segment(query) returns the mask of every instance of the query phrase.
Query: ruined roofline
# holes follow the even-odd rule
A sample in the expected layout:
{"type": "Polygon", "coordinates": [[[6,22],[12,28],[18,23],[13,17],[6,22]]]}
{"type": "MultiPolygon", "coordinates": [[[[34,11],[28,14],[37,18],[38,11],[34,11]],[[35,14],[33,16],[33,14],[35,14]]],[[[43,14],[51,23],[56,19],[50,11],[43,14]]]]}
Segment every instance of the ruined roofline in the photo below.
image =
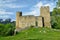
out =
{"type": "MultiPolygon", "coordinates": [[[[40,10],[43,9],[41,10],[45,9],[49,9],[51,7],[47,6],[41,6],[40,10]]],[[[41,13],[41,12],[40,11],[40,13],[41,13]]]]}
{"type": "Polygon", "coordinates": [[[25,16],[35,16],[33,15],[22,15],[25,16]]]}
{"type": "Polygon", "coordinates": [[[19,16],[22,16],[22,12],[17,12],[15,13],[19,16]]]}
{"type": "Polygon", "coordinates": [[[50,6],[48,6],[41,6],[41,8],[46,8],[50,6]]]}
{"type": "Polygon", "coordinates": [[[43,16],[38,16],[30,15],[26,15],[24,16],[19,16],[22,17],[41,17],[43,16]]]}

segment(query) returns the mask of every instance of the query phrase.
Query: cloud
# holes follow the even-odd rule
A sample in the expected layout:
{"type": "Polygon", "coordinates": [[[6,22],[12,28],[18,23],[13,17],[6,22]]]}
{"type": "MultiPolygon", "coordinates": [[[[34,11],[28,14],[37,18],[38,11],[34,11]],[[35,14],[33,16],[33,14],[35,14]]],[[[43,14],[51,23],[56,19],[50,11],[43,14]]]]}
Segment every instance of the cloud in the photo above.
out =
{"type": "Polygon", "coordinates": [[[4,3],[11,2],[18,1],[16,0],[0,0],[0,3],[4,3]]]}
{"type": "MultiPolygon", "coordinates": [[[[22,1],[20,0],[20,5],[18,1],[19,0],[0,0],[0,14],[2,18],[12,17],[10,15],[14,15],[12,16],[14,17],[15,15],[14,14],[18,7],[19,10],[21,8],[22,10],[23,11],[24,11],[23,14],[24,15],[32,15],[39,16],[40,14],[40,7],[43,6],[50,6],[50,11],[52,11],[55,6],[54,2],[51,0],[52,1],[48,0],[50,1],[44,0],[46,1],[41,0],[41,1],[34,5],[32,3],[33,6],[29,7],[31,8],[25,11],[25,10],[22,9],[22,8],[26,8],[24,7],[29,8],[27,7],[31,5],[27,3],[29,2],[27,1],[26,0],[27,4],[28,5],[23,5],[24,3],[21,4],[22,1]],[[31,11],[27,12],[26,11],[30,10],[31,11]],[[5,17],[5,14],[10,14],[8,15],[6,15],[5,17]],[[12,10],[7,10],[7,9],[11,9],[12,10]],[[47,2],[47,3],[44,2],[48,1],[47,2]],[[12,11],[14,12],[9,12],[12,11]],[[2,16],[3,14],[4,16],[2,16]],[[16,3],[15,4],[15,2],[16,2],[16,3]],[[49,2],[49,3],[48,4],[48,2],[49,2]],[[44,5],[44,3],[45,3],[45,4],[44,5]],[[18,5],[17,6],[17,4],[18,4],[18,5]],[[14,8],[14,9],[13,10],[13,8],[14,8]],[[16,8],[16,9],[15,10],[15,8],[16,8]]],[[[24,0],[24,2],[25,2],[25,1],[24,0]]],[[[13,18],[12,18],[12,19],[13,19],[13,18]]]]}
{"type": "Polygon", "coordinates": [[[16,0],[5,0],[3,1],[9,2],[18,1],[16,0]]]}
{"type": "Polygon", "coordinates": [[[7,15],[0,15],[0,18],[4,19],[9,18],[11,17],[7,15]]]}
{"type": "Polygon", "coordinates": [[[5,7],[3,8],[8,8],[6,7],[11,8],[20,8],[27,7],[27,5],[19,5],[11,3],[9,4],[0,4],[0,8],[5,7]]]}
{"type": "Polygon", "coordinates": [[[49,6],[50,7],[50,11],[52,11],[55,6],[54,7],[54,3],[49,3],[43,4],[43,2],[40,2],[35,5],[35,9],[40,9],[41,6],[49,6]]]}
{"type": "Polygon", "coordinates": [[[16,21],[16,19],[12,19],[11,21],[16,21]]]}
{"type": "Polygon", "coordinates": [[[17,1],[17,0],[0,0],[0,8],[23,8],[23,7],[27,7],[27,5],[17,5],[17,3],[14,2],[14,1],[17,1]],[[9,2],[7,3],[7,2],[9,2]],[[13,2],[14,2],[14,3],[13,2]]]}
{"type": "Polygon", "coordinates": [[[57,7],[53,4],[55,3],[52,3],[48,4],[50,3],[43,5],[45,6],[49,6],[50,8],[50,12],[53,11],[53,8],[57,7]]]}
{"type": "Polygon", "coordinates": [[[11,4],[7,4],[4,6],[11,8],[19,8],[28,7],[25,5],[21,5],[11,4]]]}
{"type": "Polygon", "coordinates": [[[41,1],[32,7],[31,8],[30,10],[32,11],[24,13],[24,15],[30,15],[39,16],[40,14],[40,7],[44,5],[43,4],[41,1]]]}
{"type": "Polygon", "coordinates": [[[32,15],[37,16],[36,12],[37,13],[34,9],[33,11],[23,13],[23,15],[32,15]]]}
{"type": "Polygon", "coordinates": [[[4,14],[13,15],[13,12],[4,11],[0,10],[0,15],[6,15],[4,14]]]}
{"type": "Polygon", "coordinates": [[[40,1],[40,2],[35,5],[33,7],[32,6],[30,10],[32,11],[24,13],[28,15],[32,15],[39,16],[40,14],[40,7],[43,6],[49,6],[50,7],[50,11],[52,11],[55,6],[54,7],[54,3],[52,3],[42,4],[44,3],[40,1]]]}
{"type": "Polygon", "coordinates": [[[44,5],[43,4],[40,0],[40,2],[33,6],[33,7],[38,8],[39,8],[44,5]]]}

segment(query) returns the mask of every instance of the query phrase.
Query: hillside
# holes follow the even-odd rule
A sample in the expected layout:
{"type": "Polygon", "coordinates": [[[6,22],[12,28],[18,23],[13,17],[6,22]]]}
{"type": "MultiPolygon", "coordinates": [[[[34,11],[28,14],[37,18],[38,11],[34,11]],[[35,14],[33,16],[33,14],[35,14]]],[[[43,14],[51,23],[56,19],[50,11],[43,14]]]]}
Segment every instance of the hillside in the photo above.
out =
{"type": "Polygon", "coordinates": [[[43,28],[30,28],[25,30],[24,30],[17,34],[17,35],[5,37],[0,37],[0,40],[60,40],[60,30],[55,29],[43,28]]]}

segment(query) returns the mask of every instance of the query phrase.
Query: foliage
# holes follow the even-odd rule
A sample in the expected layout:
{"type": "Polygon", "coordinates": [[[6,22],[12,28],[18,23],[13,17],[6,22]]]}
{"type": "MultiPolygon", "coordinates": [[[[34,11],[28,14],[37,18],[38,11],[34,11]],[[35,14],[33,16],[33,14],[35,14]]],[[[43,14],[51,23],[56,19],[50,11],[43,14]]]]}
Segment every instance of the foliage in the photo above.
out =
{"type": "Polygon", "coordinates": [[[55,6],[60,7],[60,0],[58,0],[57,5],[55,6]]]}
{"type": "Polygon", "coordinates": [[[60,30],[55,29],[43,28],[28,28],[30,29],[22,30],[19,34],[12,36],[4,37],[0,37],[0,40],[60,40],[60,30]]]}
{"type": "Polygon", "coordinates": [[[0,35],[3,36],[13,35],[14,29],[13,25],[12,24],[8,24],[4,25],[5,24],[0,24],[0,35]]]}
{"type": "Polygon", "coordinates": [[[4,31],[4,24],[0,24],[0,35],[3,35],[4,34],[3,29],[4,31]]]}
{"type": "Polygon", "coordinates": [[[53,28],[60,29],[60,9],[56,8],[53,9],[55,10],[53,10],[51,18],[52,18],[52,22],[51,20],[52,26],[53,28]]]}

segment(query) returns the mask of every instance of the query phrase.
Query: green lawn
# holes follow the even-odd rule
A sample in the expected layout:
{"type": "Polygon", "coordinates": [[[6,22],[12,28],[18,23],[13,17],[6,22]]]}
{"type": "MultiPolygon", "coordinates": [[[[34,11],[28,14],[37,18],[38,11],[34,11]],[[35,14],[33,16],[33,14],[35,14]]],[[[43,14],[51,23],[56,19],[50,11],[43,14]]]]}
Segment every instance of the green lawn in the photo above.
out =
{"type": "Polygon", "coordinates": [[[60,30],[56,29],[43,28],[30,28],[22,31],[18,34],[14,36],[2,37],[0,37],[0,40],[60,40],[60,30]]]}

